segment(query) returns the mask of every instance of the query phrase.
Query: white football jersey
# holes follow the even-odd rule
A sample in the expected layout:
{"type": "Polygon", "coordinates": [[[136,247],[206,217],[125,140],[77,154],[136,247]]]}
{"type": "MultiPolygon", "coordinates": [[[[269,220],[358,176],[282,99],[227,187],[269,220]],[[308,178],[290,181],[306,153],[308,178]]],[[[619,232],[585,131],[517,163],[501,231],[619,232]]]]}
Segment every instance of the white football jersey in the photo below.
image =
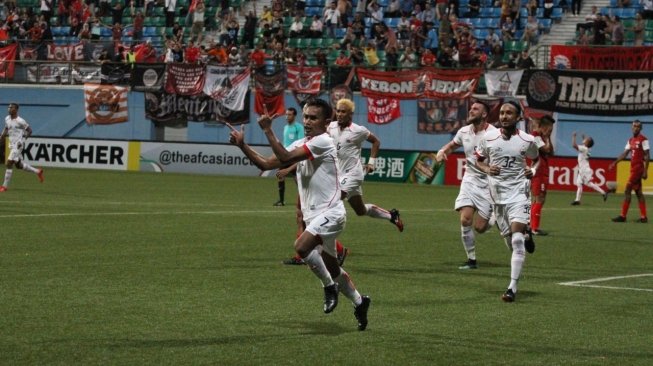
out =
{"type": "Polygon", "coordinates": [[[478,158],[484,158],[489,165],[498,165],[501,172],[497,175],[488,175],[490,186],[490,191],[493,201],[497,204],[504,204],[522,201],[529,198],[530,190],[530,181],[525,177],[526,159],[534,159],[538,157],[538,147],[533,136],[519,130],[507,140],[503,137],[500,128],[486,133],[480,143],[476,153],[478,158]]]}
{"type": "Polygon", "coordinates": [[[7,135],[9,138],[9,143],[11,148],[14,148],[19,145],[24,144],[26,136],[26,131],[29,125],[24,119],[18,116],[14,120],[9,115],[5,117],[5,122],[7,130],[7,135]]]}
{"type": "Polygon", "coordinates": [[[487,184],[487,175],[476,167],[476,156],[475,152],[482,138],[490,131],[496,130],[496,127],[488,123],[485,129],[475,133],[473,129],[474,126],[470,124],[459,129],[453,139],[453,142],[458,145],[463,147],[466,159],[465,172],[463,178],[463,182],[467,181],[477,183],[487,184]]]}
{"type": "Polygon", "coordinates": [[[340,171],[344,174],[348,174],[354,172],[364,174],[361,162],[361,147],[363,142],[366,141],[371,132],[365,127],[353,123],[349,126],[341,130],[337,121],[333,121],[328,127],[327,131],[336,145],[340,171]]]}
{"type": "Polygon", "coordinates": [[[333,140],[325,133],[314,137],[305,137],[292,143],[288,150],[293,150],[297,148],[303,148],[309,155],[309,159],[301,161],[297,164],[296,173],[302,213],[306,222],[310,222],[316,216],[329,209],[340,206],[344,209],[344,204],[340,198],[341,192],[339,185],[339,176],[337,164],[337,153],[333,140]]]}
{"type": "Polygon", "coordinates": [[[578,167],[579,171],[591,170],[589,162],[590,150],[589,148],[584,145],[578,145],[578,167]]]}

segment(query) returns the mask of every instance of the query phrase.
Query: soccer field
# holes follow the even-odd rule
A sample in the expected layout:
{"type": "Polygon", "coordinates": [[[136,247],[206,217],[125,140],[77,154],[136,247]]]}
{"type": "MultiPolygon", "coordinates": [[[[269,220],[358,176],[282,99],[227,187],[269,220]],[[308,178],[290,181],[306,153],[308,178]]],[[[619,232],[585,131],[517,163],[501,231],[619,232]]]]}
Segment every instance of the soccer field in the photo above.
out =
{"type": "MultiPolygon", "coordinates": [[[[536,252],[527,257],[515,304],[499,300],[509,281],[510,254],[495,229],[477,237],[478,270],[462,271],[457,268],[466,259],[460,239],[459,217],[452,209],[458,187],[365,183],[365,201],[401,211],[406,227],[402,234],[389,222],[357,216],[348,208],[348,224],[340,240],[353,251],[344,265],[362,293],[372,297],[368,330],[357,332],[352,306],[343,295],[335,313],[323,315],[321,284],[305,266],[285,266],[280,262],[291,255],[295,232],[295,206],[271,207],[278,197],[273,179],[47,169],[43,185],[32,174],[15,171],[10,191],[0,194],[0,214],[3,234],[0,249],[0,365],[80,364],[146,365],[406,365],[653,365],[653,230],[650,225],[633,222],[638,216],[636,199],[631,207],[629,223],[612,223],[609,218],[618,215],[622,196],[611,196],[605,204],[597,193],[585,193],[581,207],[570,206],[574,192],[550,192],[543,213],[542,228],[551,235],[536,238],[536,252]]],[[[295,202],[296,188],[288,180],[287,202],[295,202]]]]}

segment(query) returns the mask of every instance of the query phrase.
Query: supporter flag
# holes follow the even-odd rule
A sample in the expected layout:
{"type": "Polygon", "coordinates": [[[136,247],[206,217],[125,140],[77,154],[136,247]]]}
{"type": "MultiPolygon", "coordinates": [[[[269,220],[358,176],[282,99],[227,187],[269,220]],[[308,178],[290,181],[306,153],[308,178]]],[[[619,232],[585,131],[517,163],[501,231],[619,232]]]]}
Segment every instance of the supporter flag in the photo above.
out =
{"type": "Polygon", "coordinates": [[[131,73],[131,69],[128,64],[121,63],[117,62],[105,62],[101,64],[101,82],[104,84],[117,84],[126,85],[130,83],[131,73]]]}
{"type": "Polygon", "coordinates": [[[204,94],[221,103],[224,108],[231,110],[238,111],[243,110],[245,106],[244,101],[249,88],[250,74],[250,69],[243,67],[207,66],[204,87],[204,94]]]}
{"type": "Polygon", "coordinates": [[[255,74],[255,87],[256,91],[255,104],[255,112],[261,115],[267,113],[272,116],[283,114],[285,110],[284,97],[284,91],[286,88],[286,75],[284,71],[279,71],[271,75],[267,75],[255,74]]]}
{"type": "Polygon", "coordinates": [[[51,61],[84,61],[84,45],[81,43],[71,45],[62,45],[48,44],[47,47],[48,54],[47,55],[47,59],[51,61]]]}
{"type": "Polygon", "coordinates": [[[128,88],[110,85],[94,84],[85,84],[84,87],[86,118],[87,124],[108,124],[128,122],[128,109],[127,104],[128,88]]]}
{"type": "Polygon", "coordinates": [[[8,46],[0,48],[0,78],[9,79],[13,79],[14,75],[15,62],[18,46],[17,42],[8,46]]]}
{"type": "Polygon", "coordinates": [[[131,81],[132,90],[138,92],[150,92],[161,91],[163,87],[163,80],[165,76],[165,64],[161,63],[135,63],[132,68],[131,81]]]}
{"type": "Polygon", "coordinates": [[[367,97],[368,117],[368,122],[374,124],[386,124],[391,122],[401,116],[400,105],[399,100],[395,98],[373,98],[367,97]]]}
{"type": "Polygon", "coordinates": [[[321,86],[322,71],[322,67],[307,67],[290,65],[287,67],[288,81],[288,87],[289,89],[298,93],[313,94],[319,94],[321,86]]]}
{"type": "Polygon", "coordinates": [[[168,64],[166,70],[165,87],[165,91],[170,94],[189,95],[196,95],[202,93],[204,87],[205,77],[205,67],[202,65],[175,63],[173,64],[168,64]]]}
{"type": "Polygon", "coordinates": [[[503,97],[509,96],[510,97],[515,96],[518,87],[523,74],[524,70],[489,70],[485,72],[485,81],[488,95],[492,96],[503,97]]]}

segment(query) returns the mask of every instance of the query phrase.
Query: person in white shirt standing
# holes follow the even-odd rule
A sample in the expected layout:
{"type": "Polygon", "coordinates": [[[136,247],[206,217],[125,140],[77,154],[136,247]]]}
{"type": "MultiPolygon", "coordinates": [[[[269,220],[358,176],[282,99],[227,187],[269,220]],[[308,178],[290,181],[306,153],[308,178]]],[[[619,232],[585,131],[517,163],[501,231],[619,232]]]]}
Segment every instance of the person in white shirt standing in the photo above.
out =
{"type": "Polygon", "coordinates": [[[354,303],[354,314],[358,322],[358,330],[365,330],[368,323],[367,315],[371,300],[368,296],[362,296],[355,287],[350,277],[337,263],[335,239],[343,231],[346,220],[346,213],[338,180],[337,152],[333,141],[325,131],[333,110],[326,101],[317,98],[308,101],[304,106],[303,115],[306,137],[296,141],[286,149],[278,140],[271,127],[273,117],[266,113],[259,118],[258,122],[269,142],[274,154],[266,158],[262,156],[245,143],[243,129],[238,131],[231,126],[230,142],[237,146],[262,170],[269,170],[297,163],[296,172],[302,215],[307,228],[295,241],[294,248],[311,270],[321,281],[324,287],[324,313],[330,313],[337,307],[339,290],[354,303]]]}
{"type": "Polygon", "coordinates": [[[586,185],[589,187],[602,194],[604,203],[607,199],[608,194],[599,185],[594,182],[593,172],[589,162],[590,150],[594,143],[593,139],[589,136],[582,135],[582,145],[578,145],[576,141],[576,132],[572,132],[572,147],[578,151],[578,167],[577,176],[575,182],[577,186],[576,198],[570,205],[580,205],[581,198],[583,190],[583,186],[586,185]]]}
{"type": "Polygon", "coordinates": [[[359,217],[365,215],[375,218],[388,220],[392,223],[402,232],[404,228],[398,209],[387,210],[372,204],[365,204],[362,198],[362,184],[366,173],[373,173],[380,146],[380,140],[365,127],[354,123],[352,119],[355,108],[353,101],[344,97],[336,103],[336,121],[331,122],[327,130],[328,134],[332,137],[337,147],[338,165],[343,178],[340,179],[341,188],[351,206],[359,217]],[[364,168],[361,162],[361,148],[364,141],[372,143],[370,157],[364,168]]]}
{"type": "Polygon", "coordinates": [[[453,139],[439,150],[435,158],[438,163],[445,161],[450,153],[462,146],[465,154],[466,163],[459,194],[455,202],[455,210],[460,213],[461,237],[468,259],[459,269],[477,269],[475,247],[475,237],[474,230],[480,234],[485,232],[492,224],[489,223],[492,215],[492,204],[490,196],[487,175],[476,166],[475,148],[479,145],[480,140],[489,132],[497,129],[487,122],[489,110],[487,106],[480,102],[476,102],[471,105],[468,115],[467,125],[459,129],[453,139]]]}
{"type": "Polygon", "coordinates": [[[521,117],[521,106],[516,102],[510,101],[501,105],[500,114],[500,129],[487,132],[481,140],[476,152],[476,160],[477,168],[487,174],[491,196],[494,203],[494,210],[499,228],[505,237],[511,236],[510,242],[512,250],[511,265],[511,279],[507,289],[501,297],[504,302],[514,302],[517,291],[517,285],[525,259],[525,235],[529,221],[531,204],[530,197],[530,181],[527,174],[527,164],[526,159],[536,159],[538,155],[538,147],[533,136],[517,129],[517,124],[521,117]]]}
{"type": "Polygon", "coordinates": [[[5,126],[0,137],[0,141],[4,142],[6,137],[9,137],[9,146],[10,152],[6,164],[6,168],[3,185],[0,188],[0,192],[7,192],[13,173],[14,164],[17,168],[36,174],[41,184],[44,180],[43,169],[39,169],[35,168],[23,161],[22,155],[26,140],[32,133],[32,129],[26,121],[18,115],[19,105],[16,103],[10,103],[8,109],[9,114],[5,119],[5,126]]]}

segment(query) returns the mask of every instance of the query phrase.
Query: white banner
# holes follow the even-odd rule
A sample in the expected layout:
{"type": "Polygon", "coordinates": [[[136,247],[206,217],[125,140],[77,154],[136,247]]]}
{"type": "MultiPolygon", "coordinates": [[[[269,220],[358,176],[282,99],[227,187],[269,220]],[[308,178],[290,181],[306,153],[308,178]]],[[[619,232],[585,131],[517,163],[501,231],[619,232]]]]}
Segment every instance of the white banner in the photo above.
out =
{"type": "Polygon", "coordinates": [[[215,100],[220,102],[227,109],[235,111],[239,111],[243,110],[245,97],[249,87],[250,75],[250,68],[239,67],[207,66],[206,71],[206,77],[203,92],[215,100]]]}
{"type": "Polygon", "coordinates": [[[74,65],[72,72],[73,79],[76,84],[93,83],[101,83],[101,70],[100,66],[86,66],[74,65]]]}
{"type": "Polygon", "coordinates": [[[40,64],[42,65],[27,66],[27,80],[36,83],[51,83],[70,84],[70,64],[40,64]]]}
{"type": "Polygon", "coordinates": [[[523,74],[523,70],[513,70],[509,71],[503,70],[491,70],[485,72],[485,81],[488,95],[500,97],[515,96],[518,87],[523,74]]]}
{"type": "MultiPolygon", "coordinates": [[[[200,144],[164,143],[142,142],[140,149],[140,170],[144,171],[205,174],[251,176],[265,175],[236,147],[231,145],[200,144]]],[[[253,149],[264,156],[268,156],[272,154],[270,147],[254,146],[253,149]]]]}
{"type": "Polygon", "coordinates": [[[128,170],[129,142],[123,141],[89,140],[67,139],[37,138],[28,138],[23,153],[23,158],[36,166],[72,168],[100,169],[107,170],[128,170]]]}

